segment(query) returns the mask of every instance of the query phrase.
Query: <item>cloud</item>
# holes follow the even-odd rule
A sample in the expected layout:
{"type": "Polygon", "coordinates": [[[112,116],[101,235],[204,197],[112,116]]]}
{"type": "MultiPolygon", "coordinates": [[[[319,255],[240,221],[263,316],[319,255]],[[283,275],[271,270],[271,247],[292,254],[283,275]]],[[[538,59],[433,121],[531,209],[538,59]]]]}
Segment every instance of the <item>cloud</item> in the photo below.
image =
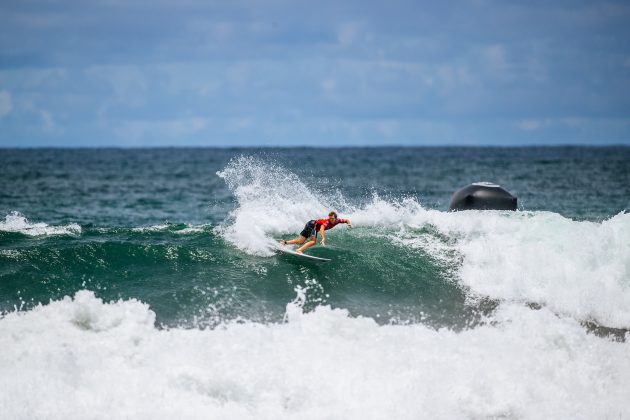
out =
{"type": "Polygon", "coordinates": [[[530,119],[526,119],[518,122],[517,125],[521,130],[532,131],[537,130],[549,124],[548,123],[547,121],[546,121],[530,119]]]}
{"type": "Polygon", "coordinates": [[[495,44],[484,47],[481,51],[482,57],[482,62],[488,72],[490,77],[495,77],[505,81],[510,77],[508,65],[508,60],[506,56],[506,49],[504,45],[499,44],[495,44]]]}
{"type": "Polygon", "coordinates": [[[57,127],[50,113],[47,111],[42,110],[40,113],[42,120],[42,127],[44,131],[50,132],[54,132],[57,128],[57,127]]]}
{"type": "Polygon", "coordinates": [[[206,129],[210,122],[209,119],[197,117],[186,117],[182,118],[155,121],[153,120],[131,120],[123,122],[120,126],[114,129],[115,133],[128,145],[141,145],[147,141],[155,140],[162,141],[166,140],[177,143],[181,141],[184,145],[190,137],[206,129]]]}
{"type": "Polygon", "coordinates": [[[334,79],[330,78],[325,78],[327,79],[322,80],[320,84],[320,85],[324,92],[328,94],[333,94],[335,91],[336,86],[336,82],[334,79]]]}
{"type": "Polygon", "coordinates": [[[114,99],[128,106],[133,106],[137,107],[144,104],[144,93],[148,88],[147,73],[146,68],[144,69],[134,65],[98,65],[85,69],[85,76],[92,81],[98,82],[103,81],[112,90],[114,99]]]}
{"type": "Polygon", "coordinates": [[[338,26],[337,33],[337,39],[340,45],[344,46],[348,46],[355,42],[359,38],[360,34],[360,25],[356,23],[344,23],[338,26]]]}
{"type": "Polygon", "coordinates": [[[13,107],[11,94],[7,91],[0,91],[0,118],[2,118],[6,116],[12,111],[13,107]]]}
{"type": "Polygon", "coordinates": [[[630,140],[630,127],[619,123],[630,108],[630,85],[628,81],[630,28],[627,24],[629,7],[616,0],[597,5],[587,1],[525,4],[490,0],[460,2],[456,5],[429,1],[395,0],[390,3],[324,0],[320,2],[273,0],[265,4],[236,0],[228,2],[145,0],[89,0],[85,2],[62,1],[54,12],[44,0],[29,0],[28,4],[7,1],[0,6],[0,109],[3,127],[0,131],[0,143],[22,139],[38,145],[91,138],[102,143],[147,145],[186,142],[209,144],[236,142],[251,144],[319,144],[332,138],[353,144],[387,142],[477,143],[538,141],[550,132],[548,139],[591,135],[594,142],[630,140]]]}
{"type": "Polygon", "coordinates": [[[530,119],[524,119],[517,122],[516,125],[520,130],[527,131],[533,131],[554,130],[560,129],[564,131],[569,131],[578,132],[586,128],[593,129],[597,127],[613,126],[619,129],[629,125],[630,119],[625,118],[615,119],[587,118],[572,116],[566,116],[568,117],[556,118],[530,119]]]}

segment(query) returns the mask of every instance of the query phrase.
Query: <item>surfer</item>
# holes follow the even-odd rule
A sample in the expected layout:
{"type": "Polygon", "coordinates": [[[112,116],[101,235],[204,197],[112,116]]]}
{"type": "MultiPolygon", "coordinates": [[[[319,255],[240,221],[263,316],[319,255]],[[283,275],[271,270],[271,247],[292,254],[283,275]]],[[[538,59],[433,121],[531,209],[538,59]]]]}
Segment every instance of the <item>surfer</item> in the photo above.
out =
{"type": "Polygon", "coordinates": [[[299,237],[295,239],[287,241],[281,241],[281,243],[285,245],[300,244],[304,244],[296,250],[297,253],[301,253],[305,250],[316,244],[317,235],[318,231],[321,235],[321,245],[325,247],[325,231],[331,229],[340,223],[344,223],[348,225],[348,227],[352,228],[352,223],[347,219],[338,218],[336,212],[332,211],[329,214],[327,219],[310,220],[305,226],[299,237]]]}

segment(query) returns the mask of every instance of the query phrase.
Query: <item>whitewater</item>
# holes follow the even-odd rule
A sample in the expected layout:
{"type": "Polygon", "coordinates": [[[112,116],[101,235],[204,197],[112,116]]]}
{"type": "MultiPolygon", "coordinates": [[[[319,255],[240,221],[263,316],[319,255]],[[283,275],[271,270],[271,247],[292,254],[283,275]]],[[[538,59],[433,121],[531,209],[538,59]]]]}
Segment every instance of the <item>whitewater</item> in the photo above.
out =
{"type": "Polygon", "coordinates": [[[345,311],[324,306],[305,314],[297,303],[287,305],[288,321],[282,324],[232,323],[213,329],[157,329],[154,324],[154,314],[146,305],[134,300],[104,303],[88,291],[26,312],[7,315],[0,324],[0,365],[3,371],[0,398],[4,418],[222,418],[309,419],[332,418],[516,418],[622,418],[628,415],[627,394],[630,384],[627,344],[602,339],[587,333],[575,319],[559,317],[547,309],[535,311],[515,304],[506,304],[484,325],[458,333],[446,329],[434,330],[421,325],[378,325],[371,319],[349,317],[345,311]]]}
{"type": "MultiPolygon", "coordinates": [[[[213,203],[218,216],[209,222],[194,217],[173,223],[162,220],[131,221],[121,226],[87,222],[76,216],[32,220],[25,208],[8,209],[0,226],[0,271],[5,302],[0,324],[0,417],[10,419],[190,418],[277,419],[487,418],[530,419],[563,418],[630,418],[630,334],[630,214],[623,211],[600,217],[571,217],[552,210],[470,211],[451,213],[428,205],[411,192],[391,194],[369,187],[349,193],[350,175],[337,182],[330,171],[314,176],[296,170],[280,159],[244,154],[217,162],[212,175],[223,184],[213,191],[224,200],[213,203]],[[329,235],[329,247],[312,251],[334,259],[325,267],[299,264],[273,254],[273,241],[296,236],[306,221],[333,209],[353,221],[355,229],[335,228],[329,235]]],[[[151,203],[155,212],[169,212],[164,205],[151,203]]],[[[357,166],[363,180],[371,165],[357,166]]]]}

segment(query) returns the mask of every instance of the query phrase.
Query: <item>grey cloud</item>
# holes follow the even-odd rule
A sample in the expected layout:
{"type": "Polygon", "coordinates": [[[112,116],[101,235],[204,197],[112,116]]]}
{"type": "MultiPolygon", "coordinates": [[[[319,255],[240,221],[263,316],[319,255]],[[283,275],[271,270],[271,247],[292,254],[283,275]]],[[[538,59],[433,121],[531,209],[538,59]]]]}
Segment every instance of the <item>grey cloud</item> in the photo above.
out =
{"type": "Polygon", "coordinates": [[[81,1],[5,1],[0,7],[0,90],[11,91],[10,106],[4,117],[0,145],[13,137],[78,142],[84,137],[104,142],[151,144],[159,134],[173,141],[217,143],[234,142],[317,142],[329,138],[351,142],[410,142],[505,141],[524,142],[576,138],[587,132],[594,138],[630,141],[630,128],[622,123],[630,106],[630,24],[630,8],[623,2],[594,3],[585,1],[534,2],[458,1],[443,3],[406,1],[378,2],[338,2],[272,1],[262,4],[245,1],[213,2],[190,0],[182,2],[97,0],[81,1]],[[557,122],[572,118],[582,122],[574,126],[557,122]]]}

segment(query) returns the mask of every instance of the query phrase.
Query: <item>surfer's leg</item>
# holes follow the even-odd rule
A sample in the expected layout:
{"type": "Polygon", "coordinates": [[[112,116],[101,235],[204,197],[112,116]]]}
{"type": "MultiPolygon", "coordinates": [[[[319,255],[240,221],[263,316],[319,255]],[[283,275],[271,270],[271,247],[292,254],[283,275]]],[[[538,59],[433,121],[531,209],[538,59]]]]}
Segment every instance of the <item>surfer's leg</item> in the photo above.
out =
{"type": "Polygon", "coordinates": [[[301,236],[297,238],[292,240],[286,241],[287,246],[288,245],[297,244],[303,244],[306,240],[307,239],[303,236],[301,236]]]}
{"type": "Polygon", "coordinates": [[[316,244],[316,237],[314,236],[310,238],[308,242],[307,242],[301,247],[296,250],[296,252],[301,253],[305,250],[316,244]]]}

